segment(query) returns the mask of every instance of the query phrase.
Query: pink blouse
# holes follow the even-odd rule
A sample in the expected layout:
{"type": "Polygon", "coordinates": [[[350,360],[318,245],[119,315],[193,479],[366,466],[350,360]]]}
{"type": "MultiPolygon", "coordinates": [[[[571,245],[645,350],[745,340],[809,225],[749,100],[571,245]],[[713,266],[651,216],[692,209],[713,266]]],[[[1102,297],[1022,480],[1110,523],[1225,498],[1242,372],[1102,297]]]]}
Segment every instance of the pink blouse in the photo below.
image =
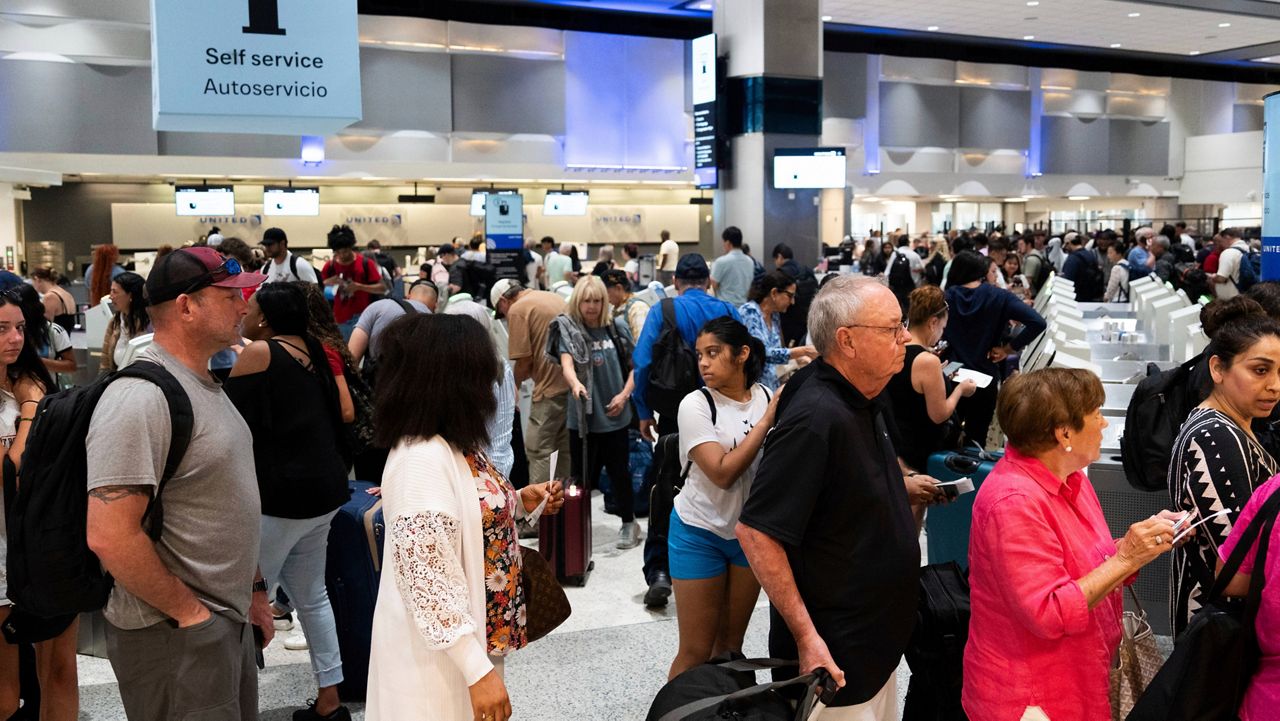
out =
{"type": "MultiPolygon", "coordinates": [[[[1264,721],[1275,718],[1276,709],[1280,707],[1280,579],[1280,536],[1280,524],[1272,530],[1264,572],[1266,582],[1262,589],[1261,603],[1255,626],[1261,653],[1260,664],[1248,687],[1239,715],[1243,721],[1264,721]]],[[[1255,491],[1233,525],[1228,539],[1218,551],[1224,563],[1236,547],[1242,535],[1266,501],[1280,486],[1280,475],[1269,480],[1255,491]]],[[[1247,554],[1240,568],[1241,573],[1250,574],[1254,572],[1257,549],[1256,544],[1247,554]]]]}
{"type": "Polygon", "coordinates": [[[969,717],[986,721],[1019,721],[1028,706],[1038,706],[1053,720],[1110,721],[1109,669],[1121,638],[1122,597],[1118,590],[1090,609],[1077,581],[1117,552],[1094,489],[1083,472],[1073,473],[1064,483],[1053,476],[1040,461],[1009,448],[984,482],[974,502],[970,547],[971,622],[964,660],[963,705],[969,717]]]}

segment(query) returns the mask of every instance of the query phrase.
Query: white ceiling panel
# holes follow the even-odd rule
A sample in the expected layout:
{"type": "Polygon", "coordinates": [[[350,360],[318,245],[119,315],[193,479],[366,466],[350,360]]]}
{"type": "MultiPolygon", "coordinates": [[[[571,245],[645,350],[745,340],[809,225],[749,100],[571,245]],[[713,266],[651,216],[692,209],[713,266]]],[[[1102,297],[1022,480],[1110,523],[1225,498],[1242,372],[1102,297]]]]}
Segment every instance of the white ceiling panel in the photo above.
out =
{"type": "Polygon", "coordinates": [[[1234,14],[1214,9],[1195,9],[1121,0],[933,0],[910,2],[899,0],[824,0],[823,13],[832,17],[832,22],[920,31],[926,31],[1011,40],[1040,42],[1172,54],[1203,54],[1280,41],[1280,20],[1234,14]]]}

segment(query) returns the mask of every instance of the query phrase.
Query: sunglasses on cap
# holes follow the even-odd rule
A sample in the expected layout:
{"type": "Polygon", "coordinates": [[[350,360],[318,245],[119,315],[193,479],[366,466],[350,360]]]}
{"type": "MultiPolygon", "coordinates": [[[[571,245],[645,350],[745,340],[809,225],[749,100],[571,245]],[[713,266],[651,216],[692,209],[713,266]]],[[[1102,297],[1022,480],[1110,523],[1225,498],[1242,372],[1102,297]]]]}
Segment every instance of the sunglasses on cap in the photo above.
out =
{"type": "Polygon", "coordinates": [[[229,257],[219,266],[207,271],[193,280],[186,289],[179,292],[179,294],[190,294],[242,273],[243,269],[239,262],[234,258],[229,257]]]}

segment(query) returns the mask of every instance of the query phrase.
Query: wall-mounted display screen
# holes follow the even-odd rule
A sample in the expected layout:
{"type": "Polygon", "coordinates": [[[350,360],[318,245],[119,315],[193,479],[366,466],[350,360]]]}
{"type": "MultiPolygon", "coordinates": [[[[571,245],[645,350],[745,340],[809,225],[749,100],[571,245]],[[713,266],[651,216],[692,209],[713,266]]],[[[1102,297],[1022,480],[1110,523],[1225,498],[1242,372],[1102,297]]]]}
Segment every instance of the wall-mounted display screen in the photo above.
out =
{"type": "Polygon", "coordinates": [[[774,151],[774,189],[803,189],[844,188],[846,184],[846,155],[844,149],[839,147],[821,147],[817,148],[780,148],[774,151]]]}
{"type": "Polygon", "coordinates": [[[476,190],[472,193],[470,205],[470,216],[481,217],[485,215],[485,201],[488,191],[480,190],[476,190]]]}
{"type": "Polygon", "coordinates": [[[547,216],[580,216],[586,214],[588,205],[588,191],[547,191],[543,207],[543,214],[547,216]]]}
{"type": "Polygon", "coordinates": [[[175,213],[180,216],[230,216],[235,214],[233,188],[229,186],[175,186],[175,213]]]}
{"type": "Polygon", "coordinates": [[[263,204],[264,215],[273,216],[314,216],[319,215],[320,203],[320,192],[318,187],[273,187],[269,186],[264,189],[263,204]]]}

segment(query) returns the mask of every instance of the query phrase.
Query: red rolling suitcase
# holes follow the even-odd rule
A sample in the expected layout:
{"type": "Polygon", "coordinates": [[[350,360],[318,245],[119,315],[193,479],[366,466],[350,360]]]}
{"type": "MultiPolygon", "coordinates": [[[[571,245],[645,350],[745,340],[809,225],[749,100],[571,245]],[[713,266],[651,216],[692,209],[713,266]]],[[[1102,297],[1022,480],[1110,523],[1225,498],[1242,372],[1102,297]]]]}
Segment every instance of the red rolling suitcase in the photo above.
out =
{"type": "MultiPolygon", "coordinates": [[[[544,516],[540,519],[539,536],[539,552],[549,563],[560,581],[584,586],[593,567],[590,491],[585,479],[571,477],[563,482],[565,490],[564,504],[558,515],[544,516]]],[[[582,440],[582,469],[586,468],[588,433],[580,433],[582,440]]],[[[587,428],[584,409],[581,402],[577,403],[581,428],[587,428]]]]}

